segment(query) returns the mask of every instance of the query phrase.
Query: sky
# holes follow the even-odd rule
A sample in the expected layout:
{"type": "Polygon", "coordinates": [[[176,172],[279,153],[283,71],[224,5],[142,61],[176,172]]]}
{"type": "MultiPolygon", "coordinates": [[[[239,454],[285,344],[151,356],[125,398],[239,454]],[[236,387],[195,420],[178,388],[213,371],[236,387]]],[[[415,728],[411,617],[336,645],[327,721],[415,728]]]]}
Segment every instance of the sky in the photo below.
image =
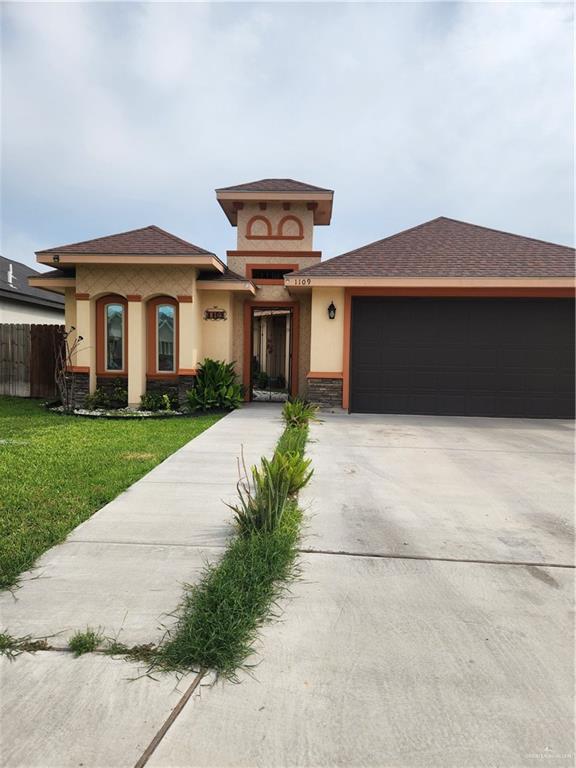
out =
{"type": "Polygon", "coordinates": [[[116,3],[6,3],[2,5],[0,180],[0,254],[34,266],[36,250],[155,224],[223,257],[235,244],[235,233],[216,201],[213,189],[267,177],[292,178],[335,190],[332,225],[316,229],[315,246],[328,258],[441,215],[564,244],[574,243],[573,71],[574,59],[571,3],[495,2],[306,3],[116,3]]]}

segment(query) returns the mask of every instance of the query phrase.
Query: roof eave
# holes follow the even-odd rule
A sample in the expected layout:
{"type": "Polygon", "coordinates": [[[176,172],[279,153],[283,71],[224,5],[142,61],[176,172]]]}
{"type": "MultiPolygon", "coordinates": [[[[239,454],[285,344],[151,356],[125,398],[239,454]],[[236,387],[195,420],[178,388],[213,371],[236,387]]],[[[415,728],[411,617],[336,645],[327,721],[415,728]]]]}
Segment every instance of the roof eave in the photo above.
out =
{"type": "Polygon", "coordinates": [[[182,265],[195,266],[216,271],[222,273],[225,269],[224,263],[214,254],[209,253],[203,254],[123,254],[100,253],[94,254],[48,251],[40,251],[36,253],[38,263],[54,266],[66,265],[99,264],[130,264],[153,265],[182,265]]]}
{"type": "Polygon", "coordinates": [[[562,288],[576,290],[576,279],[572,277],[466,277],[451,278],[441,277],[436,278],[428,277],[368,277],[338,276],[330,277],[293,273],[284,277],[285,286],[290,289],[298,289],[318,287],[383,288],[410,288],[419,287],[442,288],[450,287],[469,288],[479,287],[488,288],[530,288],[534,287],[543,288],[562,288]]]}

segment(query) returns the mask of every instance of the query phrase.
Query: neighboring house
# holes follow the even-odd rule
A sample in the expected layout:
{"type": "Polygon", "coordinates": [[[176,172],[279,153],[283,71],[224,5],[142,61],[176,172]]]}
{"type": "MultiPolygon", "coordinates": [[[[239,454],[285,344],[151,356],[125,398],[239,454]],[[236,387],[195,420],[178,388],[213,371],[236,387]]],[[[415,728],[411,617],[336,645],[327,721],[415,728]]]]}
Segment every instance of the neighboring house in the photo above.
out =
{"type": "Polygon", "coordinates": [[[237,228],[237,248],[228,252],[227,266],[211,251],[195,246],[154,226],[37,252],[38,261],[56,267],[50,274],[31,278],[30,284],[65,294],[67,326],[74,326],[84,338],[73,362],[82,393],[121,377],[128,389],[130,404],[136,405],[146,390],[178,389],[180,394],[193,384],[197,366],[206,356],[235,362],[248,399],[281,399],[290,393],[364,412],[497,416],[572,417],[574,413],[574,249],[441,217],[325,262],[313,247],[314,227],[331,223],[333,191],[287,179],[268,179],[216,190],[217,199],[232,226],[237,228]]]}
{"type": "Polygon", "coordinates": [[[31,287],[28,283],[28,277],[41,276],[39,272],[19,262],[0,256],[0,324],[64,324],[64,300],[62,296],[39,287],[31,287]]]}

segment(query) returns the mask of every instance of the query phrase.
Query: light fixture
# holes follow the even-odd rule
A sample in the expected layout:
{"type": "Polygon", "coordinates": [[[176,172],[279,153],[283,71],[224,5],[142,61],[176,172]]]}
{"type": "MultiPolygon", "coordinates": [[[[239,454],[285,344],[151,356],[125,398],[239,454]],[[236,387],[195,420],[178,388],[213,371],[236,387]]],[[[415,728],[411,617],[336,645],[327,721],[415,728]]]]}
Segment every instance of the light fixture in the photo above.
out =
{"type": "Polygon", "coordinates": [[[53,256],[53,262],[55,263],[59,263],[60,259],[59,254],[58,256],[57,254],[53,256]]]}
{"type": "Polygon", "coordinates": [[[331,320],[335,319],[336,313],[336,308],[333,302],[332,301],[328,307],[328,316],[331,320]]]}

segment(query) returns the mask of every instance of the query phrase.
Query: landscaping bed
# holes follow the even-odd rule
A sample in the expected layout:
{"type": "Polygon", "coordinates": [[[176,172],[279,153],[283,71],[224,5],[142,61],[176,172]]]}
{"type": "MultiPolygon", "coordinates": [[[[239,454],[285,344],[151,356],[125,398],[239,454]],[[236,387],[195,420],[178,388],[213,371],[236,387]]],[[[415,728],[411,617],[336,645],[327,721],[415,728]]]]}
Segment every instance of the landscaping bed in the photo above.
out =
{"type": "Polygon", "coordinates": [[[155,420],[144,417],[119,420],[72,418],[64,419],[46,410],[40,401],[0,396],[0,562],[0,589],[15,585],[20,573],[32,567],[36,559],[50,547],[62,541],[69,532],[175,451],[221,418],[221,413],[155,420]]]}

